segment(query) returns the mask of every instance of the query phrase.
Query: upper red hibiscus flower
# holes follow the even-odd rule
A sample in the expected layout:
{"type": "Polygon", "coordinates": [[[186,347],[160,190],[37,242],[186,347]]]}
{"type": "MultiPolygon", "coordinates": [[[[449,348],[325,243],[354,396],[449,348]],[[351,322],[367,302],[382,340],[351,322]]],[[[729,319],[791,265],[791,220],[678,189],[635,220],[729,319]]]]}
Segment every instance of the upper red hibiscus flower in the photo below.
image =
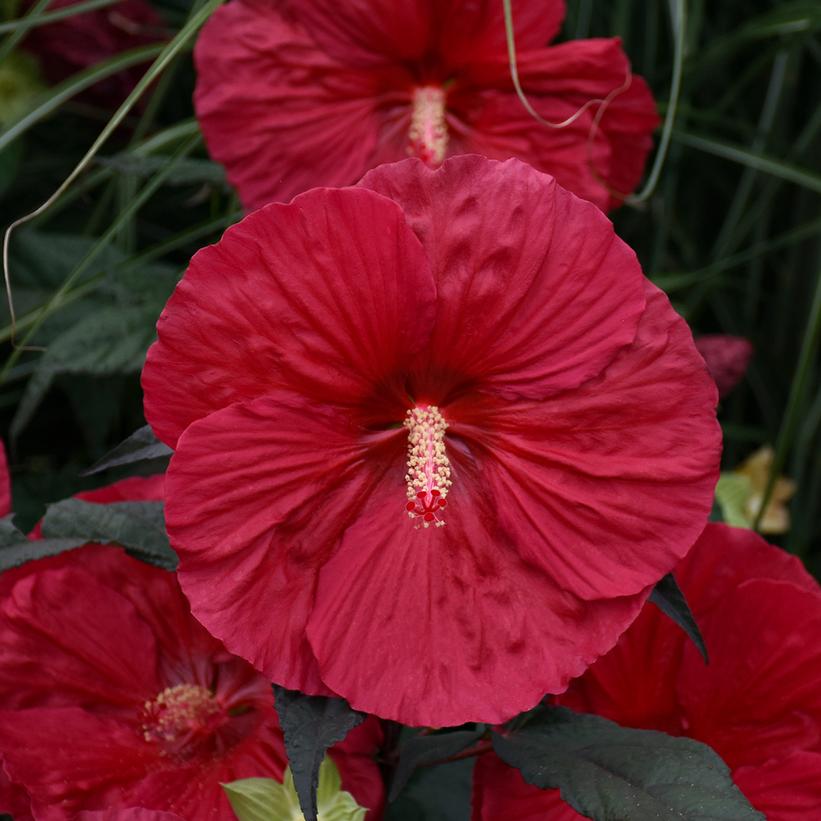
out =
{"type": "Polygon", "coordinates": [[[559,30],[564,14],[563,0],[521,0],[514,5],[519,74],[523,87],[540,116],[561,128],[550,128],[536,122],[515,95],[510,73],[501,0],[425,0],[402,4],[392,0],[234,0],[218,10],[203,30],[195,51],[198,78],[194,104],[211,154],[224,165],[246,208],[288,199],[314,186],[341,186],[355,183],[369,168],[414,154],[434,166],[455,153],[476,153],[497,159],[517,157],[555,176],[563,186],[605,208],[618,205],[639,181],[657,120],[653,99],[643,79],[632,74],[618,39],[582,40],[546,47],[559,30]]]}
{"type": "Polygon", "coordinates": [[[159,437],[176,449],[168,476],[167,527],[181,558],[180,579],[197,617],[228,646],[284,686],[312,693],[337,692],[362,710],[410,724],[452,725],[471,720],[501,721],[537,702],[546,691],[559,691],[617,640],[657,581],[696,541],[711,505],[720,449],[714,388],[686,325],[642,274],[635,256],[598,210],[518,160],[499,162],[463,155],[433,171],[415,159],[373,170],[356,189],[309,191],[288,205],[270,204],[228,231],[218,244],[199,251],[164,311],[143,374],[147,417],[159,437]]]}
{"type": "MultiPolygon", "coordinates": [[[[231,655],[194,620],[174,574],[138,562],[115,548],[91,546],[34,562],[4,574],[0,622],[0,758],[13,787],[0,785],[0,809],[20,808],[20,787],[29,794],[32,817],[52,821],[85,817],[80,811],[140,808],[174,812],[187,821],[228,821],[235,818],[220,784],[245,777],[283,778],[286,759],[269,682],[242,660],[231,655]]],[[[333,753],[347,787],[363,806],[378,808],[383,797],[378,767],[366,754],[375,751],[379,730],[374,721],[355,729],[340,750],[333,753]]],[[[157,498],[162,492],[162,478],[127,480],[135,498],[157,498]]],[[[123,497],[116,485],[100,494],[107,500],[123,497]]]]}
{"type": "MultiPolygon", "coordinates": [[[[796,559],[771,546],[751,531],[711,524],[675,572],[700,625],[711,656],[708,667],[682,632],[654,607],[646,608],[609,654],[600,660],[560,698],[560,702],[575,709],[600,714],[623,725],[689,736],[712,746],[732,768],[734,780],[753,805],[771,821],[805,821],[816,816],[821,800],[821,652],[817,639],[821,626],[821,590],[796,559]]],[[[478,763],[474,809],[475,821],[495,821],[500,818],[566,821],[583,818],[562,801],[557,790],[544,791],[528,786],[517,772],[489,754],[478,763]]]]}
{"type": "MultiPolygon", "coordinates": [[[[118,0],[107,7],[79,13],[52,23],[33,28],[24,41],[24,47],[37,56],[49,81],[58,82],[77,72],[104,61],[122,52],[165,39],[163,23],[155,10],[147,0],[118,0]]],[[[94,101],[116,105],[126,97],[144,72],[144,67],[135,67],[121,72],[98,83],[86,93],[94,101]]],[[[50,0],[48,12],[78,4],[79,0],[50,0]]],[[[33,0],[26,0],[25,6],[30,6],[33,0]]]]}

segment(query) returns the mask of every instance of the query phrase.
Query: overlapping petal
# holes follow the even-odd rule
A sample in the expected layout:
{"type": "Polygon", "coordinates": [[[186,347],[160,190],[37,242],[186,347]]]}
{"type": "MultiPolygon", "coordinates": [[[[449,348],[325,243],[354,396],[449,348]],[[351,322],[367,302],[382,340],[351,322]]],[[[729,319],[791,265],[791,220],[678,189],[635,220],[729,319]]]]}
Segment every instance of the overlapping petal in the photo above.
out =
{"type": "MultiPolygon", "coordinates": [[[[734,780],[754,806],[773,821],[797,821],[819,805],[819,732],[821,713],[817,683],[821,678],[821,655],[816,642],[821,616],[821,589],[796,560],[749,531],[710,524],[675,573],[698,620],[712,659],[708,666],[682,631],[653,607],[646,608],[614,647],[560,697],[560,702],[577,710],[593,712],[626,726],[660,730],[697,739],[714,748],[732,768],[734,780]]],[[[483,821],[510,816],[570,821],[580,817],[561,801],[558,791],[541,791],[525,784],[518,773],[490,754],[477,763],[473,818],[483,821]]]]}
{"type": "Polygon", "coordinates": [[[448,497],[447,527],[413,530],[391,481],[383,481],[358,519],[347,530],[337,551],[321,570],[307,632],[324,681],[358,708],[408,724],[451,725],[474,720],[496,722],[534,706],[548,690],[560,691],[593,660],[611,647],[620,628],[633,620],[645,596],[584,603],[521,558],[517,547],[500,527],[472,460],[467,455],[453,463],[458,480],[448,497]]]}
{"type": "MultiPolygon", "coordinates": [[[[287,687],[315,693],[326,693],[303,631],[313,604],[316,573],[335,548],[344,530],[368,503],[374,486],[389,467],[402,472],[404,438],[398,430],[369,433],[361,431],[345,409],[317,405],[295,396],[275,393],[247,403],[230,406],[192,425],[185,433],[168,472],[167,528],[181,561],[179,573],[182,586],[196,606],[197,618],[232,650],[287,687]]],[[[400,484],[398,517],[402,515],[404,501],[400,484]]]]}
{"type": "Polygon", "coordinates": [[[573,388],[601,372],[621,348],[632,342],[645,304],[644,279],[634,253],[616,237],[608,220],[596,209],[561,188],[550,176],[540,174],[516,159],[498,164],[473,155],[448,161],[437,172],[413,160],[372,170],[360,184],[398,202],[431,261],[440,306],[428,348],[429,367],[435,372],[459,373],[465,382],[508,399],[518,397],[541,399],[560,390],[573,388]]]}
{"type": "Polygon", "coordinates": [[[350,404],[365,401],[383,378],[405,366],[426,341],[435,313],[435,287],[423,249],[405,223],[400,208],[368,190],[317,190],[302,196],[289,205],[272,205],[254,213],[228,231],[220,243],[199,251],[158,321],[158,340],[149,351],[143,375],[147,418],[158,435],[171,446],[190,423],[235,402],[251,399],[286,385],[318,400],[350,404]]]}

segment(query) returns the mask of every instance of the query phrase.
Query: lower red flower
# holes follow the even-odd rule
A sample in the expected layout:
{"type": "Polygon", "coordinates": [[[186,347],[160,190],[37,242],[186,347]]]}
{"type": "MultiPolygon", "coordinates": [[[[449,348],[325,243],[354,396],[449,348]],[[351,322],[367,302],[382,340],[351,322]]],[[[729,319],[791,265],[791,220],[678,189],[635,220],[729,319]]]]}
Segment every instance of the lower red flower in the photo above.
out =
{"type": "MultiPolygon", "coordinates": [[[[703,741],[717,751],[732,769],[735,782],[754,806],[764,812],[769,821],[806,821],[821,805],[821,653],[817,638],[821,629],[821,590],[797,560],[747,530],[711,524],[675,573],[700,625],[712,659],[708,667],[681,631],[654,607],[647,607],[610,653],[598,661],[558,699],[563,704],[577,710],[599,714],[625,726],[658,730],[703,741]]],[[[525,784],[519,773],[489,754],[477,764],[473,819],[483,821],[507,818],[567,821],[583,818],[561,800],[558,790],[543,791],[525,784]]]]}
{"type": "MultiPolygon", "coordinates": [[[[0,810],[18,800],[21,788],[29,794],[34,819],[69,819],[83,811],[143,809],[175,813],[188,821],[234,818],[220,784],[254,776],[282,779],[287,764],[269,682],[245,662],[233,656],[193,618],[174,574],[140,563],[116,549],[88,546],[12,570],[10,587],[5,584],[0,613],[0,758],[13,788],[0,786],[0,810]]],[[[379,731],[375,722],[357,727],[333,754],[345,786],[363,806],[378,809],[383,798],[378,768],[367,756],[376,749],[379,731]]],[[[162,477],[129,481],[95,493],[115,500],[130,488],[145,498],[151,488],[161,490],[162,477]]]]}

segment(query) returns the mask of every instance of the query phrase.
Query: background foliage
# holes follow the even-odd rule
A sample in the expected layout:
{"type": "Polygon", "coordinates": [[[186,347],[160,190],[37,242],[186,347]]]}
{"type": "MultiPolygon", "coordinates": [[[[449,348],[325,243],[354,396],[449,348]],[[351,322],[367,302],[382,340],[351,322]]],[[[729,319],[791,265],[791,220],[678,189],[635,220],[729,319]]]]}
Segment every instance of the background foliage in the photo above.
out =
{"type": "MultiPolygon", "coordinates": [[[[791,505],[792,529],[780,540],[821,573],[821,371],[817,346],[821,323],[821,174],[818,169],[821,122],[821,6],[816,2],[749,0],[689,0],[681,90],[670,150],[655,194],[639,208],[625,207],[614,216],[618,232],[637,250],[647,274],[666,290],[697,333],[723,332],[750,338],[756,351],[746,378],[720,409],[725,435],[724,468],[732,468],[762,443],[776,444],[776,464],[799,485],[791,505]]],[[[20,338],[46,350],[13,352],[8,308],[0,309],[2,435],[9,447],[18,524],[26,528],[41,515],[46,503],[119,477],[117,469],[83,479],[79,474],[143,423],[138,375],[156,318],[191,255],[242,215],[220,167],[207,158],[190,104],[194,81],[189,38],[76,181],[49,210],[17,232],[11,246],[11,272],[20,338]]],[[[40,92],[33,110],[10,118],[0,136],[0,221],[4,226],[40,205],[59,187],[114,113],[76,93],[128,60],[150,66],[163,44],[101,65],[40,92]]],[[[664,114],[668,103],[675,42],[670,23],[673,0],[569,0],[565,38],[620,34],[636,70],[648,78],[664,114]]],[[[214,1],[154,0],[172,36],[214,1]]],[[[21,32],[5,26],[0,55],[21,32]]]]}

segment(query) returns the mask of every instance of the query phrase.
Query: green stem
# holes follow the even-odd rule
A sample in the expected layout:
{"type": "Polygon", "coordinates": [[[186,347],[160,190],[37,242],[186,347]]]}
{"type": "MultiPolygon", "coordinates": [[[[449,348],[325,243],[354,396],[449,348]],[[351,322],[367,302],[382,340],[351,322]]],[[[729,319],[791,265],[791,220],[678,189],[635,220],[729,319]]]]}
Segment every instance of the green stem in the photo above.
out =
{"type": "Polygon", "coordinates": [[[803,338],[797,366],[791,386],[786,410],[776,443],[775,452],[763,498],[752,527],[757,531],[770,500],[778,477],[784,465],[795,435],[804,401],[821,335],[821,271],[819,271],[816,282],[815,292],[803,338]]]}

